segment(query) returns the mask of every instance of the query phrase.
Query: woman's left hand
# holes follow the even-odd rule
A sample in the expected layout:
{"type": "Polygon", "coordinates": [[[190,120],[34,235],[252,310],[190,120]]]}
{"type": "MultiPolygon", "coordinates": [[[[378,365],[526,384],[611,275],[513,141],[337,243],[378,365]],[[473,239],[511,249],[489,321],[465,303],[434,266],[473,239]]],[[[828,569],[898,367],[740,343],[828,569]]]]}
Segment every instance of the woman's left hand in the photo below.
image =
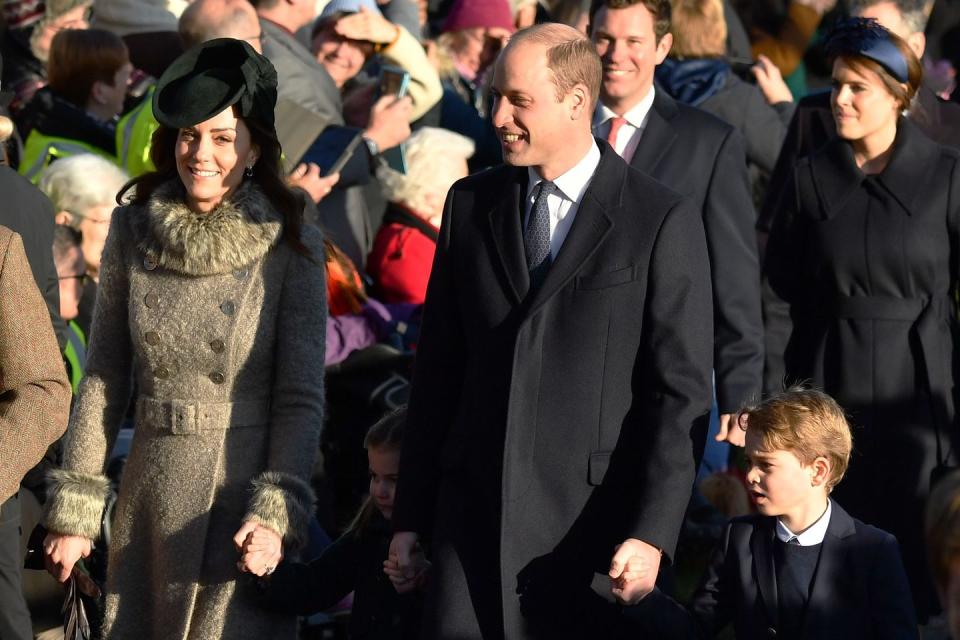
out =
{"type": "Polygon", "coordinates": [[[248,572],[258,576],[270,575],[275,569],[283,558],[282,537],[272,529],[252,522],[245,522],[235,537],[235,542],[243,534],[243,541],[239,546],[242,556],[237,566],[241,571],[248,572]]]}

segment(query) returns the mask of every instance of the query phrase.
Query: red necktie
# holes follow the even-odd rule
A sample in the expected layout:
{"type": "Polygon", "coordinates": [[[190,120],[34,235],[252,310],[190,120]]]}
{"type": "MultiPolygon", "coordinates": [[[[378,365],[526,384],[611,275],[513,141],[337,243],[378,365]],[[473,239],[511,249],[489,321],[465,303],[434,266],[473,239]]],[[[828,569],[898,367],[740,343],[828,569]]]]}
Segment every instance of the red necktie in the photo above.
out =
{"type": "Polygon", "coordinates": [[[624,118],[616,116],[610,120],[611,126],[607,138],[607,142],[616,150],[616,142],[618,133],[620,129],[626,122],[624,118]]]}

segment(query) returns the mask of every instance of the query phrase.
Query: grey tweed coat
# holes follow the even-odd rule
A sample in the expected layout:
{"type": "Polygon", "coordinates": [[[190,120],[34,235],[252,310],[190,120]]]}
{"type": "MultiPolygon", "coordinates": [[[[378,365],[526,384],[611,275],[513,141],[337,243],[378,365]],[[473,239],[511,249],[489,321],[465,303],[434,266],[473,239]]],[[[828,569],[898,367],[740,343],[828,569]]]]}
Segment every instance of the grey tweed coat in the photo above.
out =
{"type": "Polygon", "coordinates": [[[192,213],[184,204],[179,180],[158,188],[147,205],[122,207],[114,214],[104,253],[86,369],[68,431],[64,470],[55,473],[45,522],[52,531],[97,538],[108,483],[102,473],[130,397],[132,373],[138,388],[135,435],[119,491],[109,558],[104,638],[134,639],[295,638],[296,619],[258,608],[249,576],[239,573],[232,538],[245,519],[260,522],[283,534],[286,554],[302,546],[314,502],[308,481],[314,461],[322,421],[326,299],[323,243],[317,228],[304,227],[301,238],[314,259],[299,254],[281,239],[282,221],[257,186],[245,182],[232,199],[206,215],[192,213]]]}

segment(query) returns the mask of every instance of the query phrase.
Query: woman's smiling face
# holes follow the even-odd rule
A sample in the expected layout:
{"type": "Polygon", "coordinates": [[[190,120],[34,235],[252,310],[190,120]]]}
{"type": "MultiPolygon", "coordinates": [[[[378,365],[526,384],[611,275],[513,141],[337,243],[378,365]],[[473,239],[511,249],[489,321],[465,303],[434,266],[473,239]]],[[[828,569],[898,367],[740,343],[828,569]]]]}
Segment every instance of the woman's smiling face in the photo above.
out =
{"type": "Polygon", "coordinates": [[[175,150],[177,171],[186,190],[187,205],[193,210],[200,213],[208,213],[225,198],[231,195],[242,182],[245,170],[255,164],[259,156],[259,149],[252,143],[250,131],[241,118],[237,118],[231,106],[205,122],[179,130],[175,150]]]}

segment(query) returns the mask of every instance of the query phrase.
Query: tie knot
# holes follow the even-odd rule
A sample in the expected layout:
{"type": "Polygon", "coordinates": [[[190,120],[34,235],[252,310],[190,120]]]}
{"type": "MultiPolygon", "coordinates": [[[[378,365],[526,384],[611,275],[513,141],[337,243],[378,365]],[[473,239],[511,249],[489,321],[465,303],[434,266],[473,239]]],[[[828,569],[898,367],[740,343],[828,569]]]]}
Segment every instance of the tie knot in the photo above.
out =
{"type": "Polygon", "coordinates": [[[539,183],[539,191],[537,197],[549,195],[554,193],[558,190],[554,182],[544,180],[539,183]]]}
{"type": "Polygon", "coordinates": [[[800,546],[798,545],[800,545],[799,539],[796,536],[792,537],[788,540],[787,544],[800,546]]]}

